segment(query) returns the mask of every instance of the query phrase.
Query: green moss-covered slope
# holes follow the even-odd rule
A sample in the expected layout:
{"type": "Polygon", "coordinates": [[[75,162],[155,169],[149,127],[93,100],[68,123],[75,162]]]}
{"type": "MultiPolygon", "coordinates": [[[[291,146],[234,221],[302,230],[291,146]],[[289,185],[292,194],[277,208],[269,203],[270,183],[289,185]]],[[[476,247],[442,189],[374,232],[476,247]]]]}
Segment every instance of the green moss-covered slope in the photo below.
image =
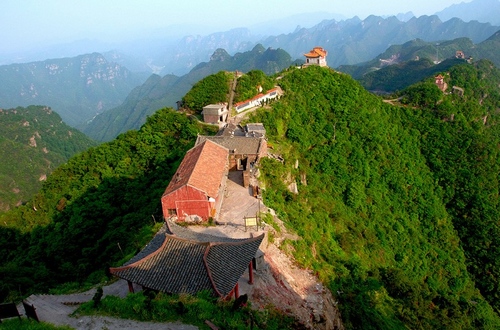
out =
{"type": "MultiPolygon", "coordinates": [[[[474,282],[475,276],[468,271],[469,252],[460,235],[461,230],[447,199],[446,185],[441,183],[429,161],[429,154],[452,153],[456,145],[442,145],[447,136],[433,136],[432,148],[424,145],[428,133],[426,125],[417,125],[433,110],[395,107],[388,105],[369,93],[347,75],[316,67],[288,72],[280,83],[286,96],[270,109],[260,113],[254,120],[263,122],[269,134],[269,142],[285,159],[284,165],[268,158],[262,164],[265,186],[264,199],[267,205],[277,210],[280,217],[303,238],[289,243],[299,263],[314,270],[327,283],[338,300],[345,325],[349,328],[363,329],[448,328],[452,329],[494,328],[500,325],[498,316],[479,292],[474,282]],[[286,187],[291,181],[298,184],[298,194],[291,193],[286,187]]],[[[433,117],[435,125],[454,125],[433,117]]],[[[472,167],[479,154],[463,162],[472,167]]],[[[470,202],[479,196],[470,193],[466,198],[470,202]]],[[[465,164],[455,164],[455,171],[460,172],[465,164]]],[[[499,175],[494,171],[485,181],[499,175]]],[[[490,195],[499,192],[492,188],[490,195]]],[[[486,199],[480,203],[492,203],[486,199]]],[[[483,217],[477,213],[477,220],[483,217]]]]}
{"type": "Polygon", "coordinates": [[[0,213],[30,200],[41,187],[42,183],[49,174],[72,156],[97,144],[76,129],[70,127],[63,122],[60,116],[49,108],[44,106],[30,106],[26,108],[20,107],[13,109],[0,109],[0,213]]]}
{"type": "Polygon", "coordinates": [[[161,222],[160,198],[176,168],[187,150],[192,147],[198,133],[207,134],[197,123],[170,109],[162,109],[149,118],[139,131],[130,131],[109,142],[90,149],[72,158],[49,176],[38,194],[26,204],[0,216],[0,300],[36,291],[45,292],[49,289],[67,282],[75,282],[78,286],[88,280],[92,283],[98,282],[111,264],[118,264],[129,258],[151,238],[155,221],[161,222]]]}

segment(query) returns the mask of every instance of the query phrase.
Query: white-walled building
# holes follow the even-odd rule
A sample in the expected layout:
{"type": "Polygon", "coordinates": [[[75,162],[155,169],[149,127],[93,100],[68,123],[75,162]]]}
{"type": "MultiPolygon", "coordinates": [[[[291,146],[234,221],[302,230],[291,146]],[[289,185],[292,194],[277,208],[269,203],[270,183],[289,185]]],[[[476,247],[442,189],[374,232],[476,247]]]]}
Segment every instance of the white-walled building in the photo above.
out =
{"type": "Polygon", "coordinates": [[[237,113],[239,113],[248,109],[262,105],[262,103],[267,101],[273,99],[277,98],[282,95],[282,90],[278,87],[268,90],[265,94],[261,93],[257,95],[251,99],[239,102],[235,104],[234,105],[234,109],[235,107],[237,113]]]}
{"type": "Polygon", "coordinates": [[[218,104],[211,104],[204,107],[202,113],[204,122],[214,124],[219,124],[224,123],[227,121],[228,113],[229,115],[228,107],[227,103],[220,103],[218,104]]]}
{"type": "Polygon", "coordinates": [[[321,47],[314,47],[309,53],[303,54],[306,58],[306,62],[305,62],[304,66],[315,65],[323,66],[327,66],[326,58],[327,54],[327,51],[321,47]]]}

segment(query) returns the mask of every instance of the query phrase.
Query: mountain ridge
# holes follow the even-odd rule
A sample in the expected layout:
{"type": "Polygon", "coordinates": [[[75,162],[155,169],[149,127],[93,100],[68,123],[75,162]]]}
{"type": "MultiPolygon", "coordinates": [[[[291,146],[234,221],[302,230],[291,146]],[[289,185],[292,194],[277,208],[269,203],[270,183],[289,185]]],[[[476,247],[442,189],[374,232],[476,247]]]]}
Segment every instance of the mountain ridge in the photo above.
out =
{"type": "MultiPolygon", "coordinates": [[[[263,122],[272,153],[282,158],[264,158],[259,165],[263,201],[301,239],[281,241],[281,248],[296,257],[297,264],[316,273],[339,302],[344,325],[349,329],[440,328],[498,328],[500,319],[494,310],[499,306],[494,280],[500,271],[497,255],[500,239],[497,221],[500,208],[496,200],[500,168],[498,122],[500,71],[487,61],[450,68],[449,84],[464,86],[464,96],[442,93],[433,82],[425,82],[407,89],[405,103],[394,106],[385,103],[347,75],[316,66],[301,69],[290,67],[280,73],[278,83],[285,93],[280,99],[252,113],[251,122],[263,122]],[[294,182],[297,190],[288,188],[294,182]]],[[[0,289],[0,297],[48,288],[63,283],[99,282],[105,275],[103,265],[124,263],[152,237],[156,220],[161,217],[160,198],[185,153],[207,126],[201,125],[184,114],[166,108],[154,113],[138,131],[130,131],[74,157],[49,176],[40,193],[18,209],[0,216],[0,274],[7,282],[0,289]]],[[[271,225],[273,216],[268,213],[265,222],[271,225]]]]}
{"type": "Polygon", "coordinates": [[[500,25],[500,1],[496,0],[474,0],[470,2],[462,2],[458,4],[454,4],[436,13],[435,14],[445,21],[454,17],[458,17],[465,21],[469,21],[474,20],[485,23],[490,23],[493,25],[500,25]]]}
{"type": "Polygon", "coordinates": [[[99,53],[81,55],[71,58],[53,59],[42,61],[20,64],[13,64],[0,66],[0,77],[2,81],[0,88],[0,106],[7,108],[37,104],[45,104],[56,110],[66,123],[71,126],[75,126],[82,122],[90,119],[97,114],[120,103],[130,91],[134,87],[141,82],[142,78],[117,64],[108,61],[99,53]]]}
{"type": "Polygon", "coordinates": [[[131,129],[138,129],[146,120],[147,116],[152,114],[158,109],[164,107],[176,107],[176,102],[180,100],[196,82],[209,75],[223,70],[247,72],[254,69],[261,70],[268,74],[273,74],[293,64],[290,57],[283,49],[265,49],[260,43],[250,51],[237,53],[233,56],[229,55],[225,49],[217,49],[212,55],[209,62],[203,62],[198,64],[186,75],[179,77],[172,75],[161,77],[157,75],[152,76],[142,85],[134,89],[123,104],[96,117],[91,122],[80,128],[83,132],[94,139],[101,141],[109,141],[119,134],[131,129]]]}
{"type": "Polygon", "coordinates": [[[74,155],[98,144],[91,140],[82,133],[64,123],[59,115],[50,108],[43,106],[30,106],[26,108],[20,107],[13,109],[0,109],[0,156],[2,160],[0,168],[0,213],[5,211],[28,201],[39,190],[49,174],[56,168],[74,155]]]}
{"type": "Polygon", "coordinates": [[[500,30],[484,41],[475,45],[469,38],[459,38],[452,40],[442,41],[438,43],[426,42],[420,39],[416,39],[401,45],[393,45],[384,52],[369,62],[351,66],[341,66],[336,69],[349,74],[361,82],[364,87],[370,90],[388,93],[403,89],[437,72],[443,71],[452,66],[466,61],[471,62],[483,59],[491,60],[496,66],[500,66],[500,30]]]}

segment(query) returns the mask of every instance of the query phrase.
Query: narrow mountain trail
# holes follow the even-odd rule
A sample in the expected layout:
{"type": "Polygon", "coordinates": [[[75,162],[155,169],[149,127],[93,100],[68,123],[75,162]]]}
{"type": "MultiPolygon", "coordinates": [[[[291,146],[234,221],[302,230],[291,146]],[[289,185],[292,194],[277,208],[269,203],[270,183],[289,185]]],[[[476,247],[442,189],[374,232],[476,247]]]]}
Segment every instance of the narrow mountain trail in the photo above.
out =
{"type": "MultiPolygon", "coordinates": [[[[78,330],[141,330],[145,329],[156,330],[194,330],[199,328],[194,326],[177,323],[140,322],[131,320],[99,316],[72,316],[80,304],[92,300],[96,290],[95,288],[82,293],[63,295],[30,295],[25,301],[36,308],[36,312],[39,320],[59,326],[69,326],[78,330]]],[[[128,292],[128,288],[127,283],[123,280],[119,280],[110,285],[103,287],[103,296],[110,295],[125,297],[128,292]]],[[[20,313],[25,312],[22,303],[16,307],[20,313]]]]}

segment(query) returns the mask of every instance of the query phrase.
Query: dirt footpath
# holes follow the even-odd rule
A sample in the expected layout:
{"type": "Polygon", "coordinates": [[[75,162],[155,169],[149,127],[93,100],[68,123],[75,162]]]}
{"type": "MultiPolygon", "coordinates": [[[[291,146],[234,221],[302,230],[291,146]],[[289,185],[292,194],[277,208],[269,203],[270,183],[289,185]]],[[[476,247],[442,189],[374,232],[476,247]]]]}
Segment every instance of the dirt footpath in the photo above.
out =
{"type": "MultiPolygon", "coordinates": [[[[92,289],[83,293],[64,295],[32,295],[24,300],[29,304],[34,305],[39,320],[60,326],[65,325],[80,330],[142,330],[146,329],[157,330],[193,330],[198,328],[194,326],[177,323],[166,323],[142,322],[109,317],[95,316],[86,316],[74,317],[70,316],[78,307],[81,303],[86,302],[91,300],[97,289],[92,289]]],[[[110,295],[125,297],[128,292],[128,286],[125,280],[120,280],[103,288],[103,296],[110,295]]],[[[19,312],[24,315],[24,308],[21,304],[17,306],[19,312]]],[[[138,291],[141,288],[137,287],[138,291]]]]}

